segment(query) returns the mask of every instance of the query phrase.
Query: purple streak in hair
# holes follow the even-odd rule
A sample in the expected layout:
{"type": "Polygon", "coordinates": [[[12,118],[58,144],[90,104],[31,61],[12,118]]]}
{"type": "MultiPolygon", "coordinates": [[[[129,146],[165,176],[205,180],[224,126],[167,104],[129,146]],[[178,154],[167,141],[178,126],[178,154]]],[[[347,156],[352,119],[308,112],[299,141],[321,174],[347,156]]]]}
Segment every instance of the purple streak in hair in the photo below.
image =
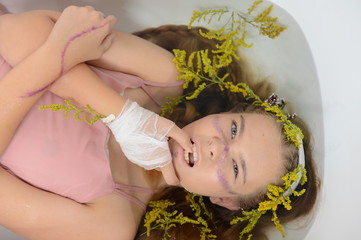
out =
{"type": "Polygon", "coordinates": [[[70,44],[76,39],[84,35],[93,31],[101,28],[110,23],[108,22],[103,23],[105,24],[96,27],[94,26],[87,30],[83,31],[80,33],[75,35],[69,39],[65,45],[61,54],[61,70],[59,75],[55,80],[43,87],[34,91],[28,93],[20,97],[23,98],[31,97],[43,91],[49,87],[58,79],[63,75],[64,71],[64,65],[65,67],[64,61],[66,52],[70,44]]]}

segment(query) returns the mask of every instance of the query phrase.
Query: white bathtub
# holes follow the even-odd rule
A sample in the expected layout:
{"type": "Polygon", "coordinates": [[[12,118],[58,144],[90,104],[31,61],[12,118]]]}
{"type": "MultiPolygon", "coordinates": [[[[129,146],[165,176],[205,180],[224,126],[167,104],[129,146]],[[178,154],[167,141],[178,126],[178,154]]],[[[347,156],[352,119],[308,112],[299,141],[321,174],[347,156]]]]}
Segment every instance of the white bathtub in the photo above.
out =
{"type": "MultiPolygon", "coordinates": [[[[359,154],[361,130],[357,126],[360,107],[356,97],[361,89],[361,80],[356,78],[356,73],[360,73],[360,65],[356,58],[361,54],[360,46],[355,44],[361,42],[360,32],[355,32],[359,27],[357,23],[361,23],[361,16],[355,12],[361,10],[360,0],[347,0],[330,3],[326,0],[274,0],[273,2],[282,7],[275,7],[273,15],[277,16],[290,27],[278,40],[266,41],[262,38],[254,39],[255,45],[248,53],[258,66],[262,66],[263,72],[278,79],[279,94],[292,102],[293,110],[308,122],[313,132],[316,145],[315,152],[323,187],[317,211],[307,228],[298,229],[298,224],[287,226],[287,239],[355,239],[357,235],[357,228],[360,222],[361,208],[359,202],[361,198],[361,188],[358,183],[357,172],[361,167],[359,154]]],[[[85,0],[0,0],[5,5],[13,12],[20,12],[33,9],[46,9],[61,10],[69,4],[82,5],[91,5],[107,14],[115,14],[118,18],[117,29],[128,32],[167,23],[182,24],[187,23],[193,9],[201,7],[216,6],[223,1],[234,7],[248,4],[250,0],[85,0]]],[[[21,240],[22,238],[0,227],[0,240],[21,240]]],[[[276,233],[272,239],[278,239],[280,235],[276,233]]]]}

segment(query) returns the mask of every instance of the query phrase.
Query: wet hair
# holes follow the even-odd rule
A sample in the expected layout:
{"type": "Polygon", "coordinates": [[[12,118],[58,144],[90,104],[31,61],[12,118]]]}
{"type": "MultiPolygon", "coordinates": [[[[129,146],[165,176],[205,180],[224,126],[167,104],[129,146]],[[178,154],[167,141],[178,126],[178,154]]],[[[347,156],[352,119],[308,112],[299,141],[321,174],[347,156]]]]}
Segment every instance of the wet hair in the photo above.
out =
{"type": "MultiPolygon", "coordinates": [[[[182,127],[193,121],[208,115],[224,112],[251,113],[261,114],[276,118],[273,114],[269,113],[247,101],[241,94],[236,94],[225,91],[221,92],[217,87],[211,87],[199,95],[196,99],[179,104],[167,117],[182,127]]],[[[156,28],[150,28],[133,34],[154,43],[171,52],[174,48],[191,52],[203,49],[214,49],[218,41],[206,39],[200,36],[199,30],[208,31],[201,27],[194,27],[190,29],[182,25],[166,25],[156,28]]],[[[291,197],[293,209],[289,211],[281,207],[276,211],[282,224],[309,214],[315,204],[320,183],[316,171],[312,156],[311,139],[310,133],[301,119],[297,118],[292,121],[303,130],[305,137],[303,141],[305,151],[308,182],[302,187],[306,188],[306,193],[299,197],[291,197]]],[[[248,84],[261,99],[265,99],[270,96],[274,88],[268,79],[255,79],[255,75],[251,72],[249,63],[240,54],[240,59],[232,62],[228,67],[224,68],[220,74],[229,73],[232,83],[243,82],[248,84]]],[[[231,219],[241,215],[241,211],[232,211],[211,203],[206,196],[204,200],[209,211],[213,214],[216,225],[213,234],[217,235],[219,239],[239,239],[239,232],[244,228],[246,223],[241,222],[235,225],[230,225],[231,219]]],[[[186,216],[195,217],[185,197],[187,193],[184,189],[177,187],[169,187],[161,193],[155,196],[153,200],[167,199],[176,203],[169,211],[177,210],[186,216]]],[[[296,146],[285,138],[280,124],[280,132],[282,136],[284,163],[282,176],[298,166],[298,150],[296,146]]],[[[199,239],[199,230],[190,224],[184,224],[170,229],[168,233],[172,236],[168,239],[199,239]]],[[[253,230],[253,239],[268,239],[264,231],[273,224],[271,211],[263,215],[253,230]]],[[[265,199],[266,189],[247,196],[240,196],[240,207],[246,210],[258,207],[258,203],[265,199]]],[[[145,231],[141,223],[137,239],[162,239],[164,233],[163,230],[152,230],[150,238],[142,235],[145,231]]],[[[191,87],[184,92],[194,91],[191,87]]]]}

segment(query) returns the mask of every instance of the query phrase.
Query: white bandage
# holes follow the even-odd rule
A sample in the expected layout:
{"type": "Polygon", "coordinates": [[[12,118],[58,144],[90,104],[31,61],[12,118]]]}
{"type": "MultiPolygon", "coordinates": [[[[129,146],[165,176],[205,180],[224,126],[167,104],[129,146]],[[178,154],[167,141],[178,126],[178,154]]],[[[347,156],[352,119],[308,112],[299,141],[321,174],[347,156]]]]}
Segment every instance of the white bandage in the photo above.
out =
{"type": "Polygon", "coordinates": [[[117,118],[110,122],[108,117],[105,122],[112,132],[126,157],[132,162],[148,170],[149,170],[165,166],[172,160],[167,139],[167,135],[175,124],[171,121],[162,117],[155,113],[141,107],[135,102],[128,99],[124,105],[122,111],[117,118]]]}

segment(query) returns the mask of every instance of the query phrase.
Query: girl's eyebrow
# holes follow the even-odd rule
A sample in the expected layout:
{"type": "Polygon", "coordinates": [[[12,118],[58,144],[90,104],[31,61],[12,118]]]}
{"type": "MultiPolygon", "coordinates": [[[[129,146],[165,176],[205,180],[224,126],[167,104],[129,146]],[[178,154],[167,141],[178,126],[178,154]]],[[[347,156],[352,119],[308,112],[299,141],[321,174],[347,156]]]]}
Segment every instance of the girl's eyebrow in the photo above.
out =
{"type": "MultiPolygon", "coordinates": [[[[241,154],[239,158],[239,163],[242,169],[243,173],[243,184],[245,184],[247,180],[247,167],[246,162],[242,154],[241,154]]],[[[244,116],[241,113],[240,116],[240,123],[239,136],[237,137],[241,138],[242,137],[245,130],[245,125],[246,125],[244,116]]]]}
{"type": "Polygon", "coordinates": [[[239,137],[242,137],[244,132],[245,126],[245,120],[243,115],[241,113],[240,115],[240,126],[239,133],[239,137]]]}

